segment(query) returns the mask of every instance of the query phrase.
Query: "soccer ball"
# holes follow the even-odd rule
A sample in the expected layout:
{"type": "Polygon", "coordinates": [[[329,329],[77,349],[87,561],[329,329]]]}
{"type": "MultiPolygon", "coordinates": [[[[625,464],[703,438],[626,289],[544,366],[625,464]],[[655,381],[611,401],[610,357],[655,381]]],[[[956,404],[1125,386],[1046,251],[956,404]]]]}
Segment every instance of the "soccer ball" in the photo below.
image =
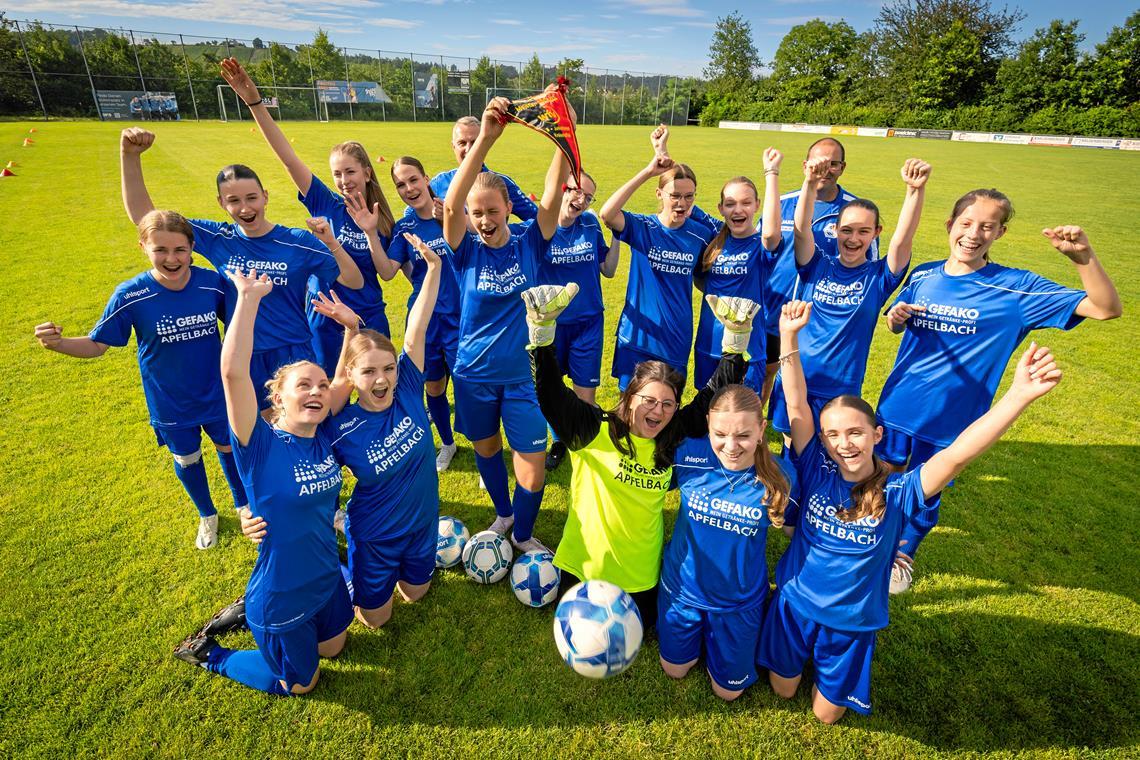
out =
{"type": "Polygon", "coordinates": [[[460,562],[464,547],[470,538],[470,534],[463,522],[456,518],[448,516],[441,516],[438,521],[438,533],[435,566],[439,568],[451,568],[460,562]]]}
{"type": "Polygon", "coordinates": [[[467,542],[462,551],[462,557],[466,572],[469,577],[483,584],[495,583],[505,577],[510,567],[513,554],[512,546],[500,535],[492,531],[483,531],[476,534],[467,542]]]}
{"type": "Polygon", "coordinates": [[[643,628],[640,614],[632,597],[616,585],[605,581],[595,580],[580,583],[569,589],[557,606],[553,626],[555,642],[561,657],[576,672],[587,677],[599,679],[619,674],[629,667],[637,655],[642,642],[643,628]]]}
{"type": "Polygon", "coordinates": [[[553,565],[553,555],[548,551],[536,550],[527,552],[520,556],[511,568],[511,583],[515,596],[525,605],[537,608],[547,605],[557,597],[560,580],[560,570],[553,565]]]}

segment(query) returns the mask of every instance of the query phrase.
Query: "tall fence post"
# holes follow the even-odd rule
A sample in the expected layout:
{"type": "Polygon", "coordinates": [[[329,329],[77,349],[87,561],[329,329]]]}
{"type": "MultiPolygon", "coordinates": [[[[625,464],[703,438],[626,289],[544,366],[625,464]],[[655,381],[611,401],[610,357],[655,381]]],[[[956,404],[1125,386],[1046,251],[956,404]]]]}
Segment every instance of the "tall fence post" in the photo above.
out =
{"type": "MultiPolygon", "coordinates": [[[[381,51],[377,48],[378,58],[378,83],[380,86],[382,92],[387,98],[387,94],[383,87],[383,69],[381,51]]],[[[381,98],[382,120],[386,122],[386,106],[385,101],[381,98]]]]}
{"type": "Polygon", "coordinates": [[[133,30],[127,30],[130,36],[132,49],[140,79],[140,83],[145,97],[148,92],[148,90],[142,70],[140,60],[138,56],[137,45],[133,34],[133,30]]]}
{"type": "Polygon", "coordinates": [[[196,122],[200,120],[196,102],[196,96],[193,87],[193,81],[191,75],[188,56],[185,48],[183,35],[179,33],[180,46],[183,56],[185,69],[196,122]]]}
{"type": "Polygon", "coordinates": [[[416,88],[413,57],[415,53],[409,53],[409,66],[411,78],[411,100],[413,116],[413,122],[417,122],[416,99],[416,88]]]}
{"type": "MultiPolygon", "coordinates": [[[[275,73],[274,54],[273,46],[278,43],[269,40],[267,48],[271,75],[271,79],[273,83],[274,95],[277,99],[278,105],[278,119],[282,119],[283,115],[280,103],[280,94],[275,73]]],[[[251,62],[252,65],[252,57],[251,62]]]]}
{"type": "Polygon", "coordinates": [[[603,109],[602,118],[602,126],[606,123],[605,117],[606,113],[608,88],[608,78],[609,74],[608,69],[604,69],[604,80],[602,92],[603,109]]]}
{"type": "Polygon", "coordinates": [[[104,120],[103,114],[99,106],[97,93],[86,57],[83,44],[81,31],[79,27],[75,26],[78,44],[89,82],[95,104],[96,111],[100,121],[104,120]]]}
{"type": "Polygon", "coordinates": [[[641,85],[639,88],[638,125],[643,124],[644,110],[644,102],[646,90],[647,88],[645,82],[645,72],[642,72],[641,81],[641,85]]]}
{"type": "Polygon", "coordinates": [[[48,115],[31,61],[24,41],[22,31],[17,20],[15,24],[18,34],[21,46],[29,71],[37,97],[44,115],[44,121],[48,120],[48,115]]]}
{"type": "Polygon", "coordinates": [[[352,94],[351,81],[349,74],[347,48],[341,48],[344,59],[346,81],[346,99],[348,106],[350,121],[354,120],[354,117],[351,98],[352,94]]]}
{"type": "Polygon", "coordinates": [[[658,84],[654,114],[653,124],[657,124],[664,120],[661,119],[661,105],[660,101],[662,85],[662,75],[658,73],[658,84]]]}
{"type": "Polygon", "coordinates": [[[673,79],[673,94],[671,100],[670,121],[670,125],[675,126],[674,117],[676,101],[677,79],[675,76],[673,79]]]}
{"type": "Polygon", "coordinates": [[[622,81],[623,85],[622,89],[621,108],[620,120],[619,125],[624,125],[625,100],[626,98],[627,81],[628,77],[626,72],[623,72],[622,77],[622,81]]]}
{"type": "Polygon", "coordinates": [[[587,99],[589,76],[588,67],[583,66],[583,90],[582,113],[580,120],[582,123],[586,123],[586,117],[587,99]]]}
{"type": "Polygon", "coordinates": [[[439,99],[441,118],[444,122],[447,120],[446,112],[444,106],[445,101],[446,79],[446,68],[442,54],[440,57],[440,80],[437,87],[437,94],[439,99]]]}
{"type": "Polygon", "coordinates": [[[320,122],[320,108],[318,102],[317,88],[314,71],[312,66],[311,53],[311,48],[306,45],[306,52],[308,64],[310,71],[310,84],[313,89],[313,97],[315,118],[320,122]]]}
{"type": "Polygon", "coordinates": [[[468,57],[468,68],[467,72],[468,76],[468,114],[471,114],[473,106],[472,103],[472,87],[471,76],[472,66],[471,59],[468,57]]]}

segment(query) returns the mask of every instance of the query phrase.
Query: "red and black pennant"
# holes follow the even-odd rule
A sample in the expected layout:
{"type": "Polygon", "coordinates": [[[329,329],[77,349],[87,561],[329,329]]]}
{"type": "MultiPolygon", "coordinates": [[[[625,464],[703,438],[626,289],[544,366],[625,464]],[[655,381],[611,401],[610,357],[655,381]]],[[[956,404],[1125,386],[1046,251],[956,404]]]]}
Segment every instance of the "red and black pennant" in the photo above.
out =
{"type": "Polygon", "coordinates": [[[581,187],[581,157],[567,99],[567,94],[570,81],[559,75],[556,89],[546,91],[530,97],[509,101],[506,111],[507,117],[525,125],[549,137],[565,155],[570,165],[571,174],[581,187]]]}

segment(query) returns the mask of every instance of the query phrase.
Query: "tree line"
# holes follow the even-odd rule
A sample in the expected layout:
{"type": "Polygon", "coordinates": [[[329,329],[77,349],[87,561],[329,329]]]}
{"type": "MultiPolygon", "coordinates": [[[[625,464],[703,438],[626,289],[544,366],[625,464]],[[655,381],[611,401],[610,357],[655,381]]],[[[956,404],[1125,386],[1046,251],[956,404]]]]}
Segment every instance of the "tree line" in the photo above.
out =
{"type": "Polygon", "coordinates": [[[987,0],[895,0],[883,6],[871,28],[860,33],[845,22],[816,19],[793,27],[781,40],[772,62],[761,61],[753,41],[751,25],[738,11],[718,19],[710,47],[707,84],[699,103],[701,124],[714,125],[721,120],[822,123],[985,131],[1140,137],[1140,10],[1133,13],[1090,52],[1080,50],[1085,39],[1077,21],[1054,20],[1019,42],[1013,36],[1026,14],[1015,8],[996,8],[987,0]]]}

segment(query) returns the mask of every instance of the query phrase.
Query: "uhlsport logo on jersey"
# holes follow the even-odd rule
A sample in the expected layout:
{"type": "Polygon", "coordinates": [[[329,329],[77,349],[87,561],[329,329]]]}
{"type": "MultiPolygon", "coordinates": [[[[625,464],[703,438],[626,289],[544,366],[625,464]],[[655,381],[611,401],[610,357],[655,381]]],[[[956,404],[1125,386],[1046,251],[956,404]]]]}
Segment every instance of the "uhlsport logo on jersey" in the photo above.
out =
{"type": "Polygon", "coordinates": [[[373,465],[377,474],[387,471],[401,461],[420,441],[424,440],[426,433],[423,427],[415,423],[410,416],[404,416],[388,435],[381,439],[377,438],[370,443],[366,450],[366,456],[369,463],[373,465]]]}
{"type": "Polygon", "coordinates": [[[924,329],[942,333],[949,333],[961,335],[971,335],[976,334],[982,314],[980,310],[974,307],[967,307],[933,302],[924,296],[917,300],[916,304],[925,307],[925,312],[911,317],[909,326],[913,329],[924,329]]]}
{"type": "Polygon", "coordinates": [[[320,462],[312,462],[304,461],[295,463],[293,467],[293,474],[296,483],[300,484],[298,495],[308,495],[334,489],[339,490],[342,482],[340,467],[332,453],[320,462]]]}
{"type": "Polygon", "coordinates": [[[692,270],[696,260],[694,253],[664,249],[651,245],[647,254],[651,267],[656,271],[666,274],[677,274],[688,275],[692,270]]]}
{"type": "Polygon", "coordinates": [[[702,486],[694,490],[687,499],[688,509],[687,513],[690,520],[714,528],[746,537],[752,537],[758,535],[760,527],[766,515],[764,507],[758,504],[747,505],[713,495],[708,488],[702,486]]]}
{"type": "Polygon", "coordinates": [[[249,258],[240,253],[232,253],[226,263],[224,269],[243,274],[248,274],[250,270],[256,270],[258,275],[268,274],[274,286],[286,286],[288,282],[288,263],[280,261],[266,261],[249,258]]]}
{"type": "Polygon", "coordinates": [[[218,320],[216,311],[211,310],[199,314],[179,316],[166,315],[158,319],[156,323],[156,332],[162,344],[187,341],[218,334],[218,320]]]}

